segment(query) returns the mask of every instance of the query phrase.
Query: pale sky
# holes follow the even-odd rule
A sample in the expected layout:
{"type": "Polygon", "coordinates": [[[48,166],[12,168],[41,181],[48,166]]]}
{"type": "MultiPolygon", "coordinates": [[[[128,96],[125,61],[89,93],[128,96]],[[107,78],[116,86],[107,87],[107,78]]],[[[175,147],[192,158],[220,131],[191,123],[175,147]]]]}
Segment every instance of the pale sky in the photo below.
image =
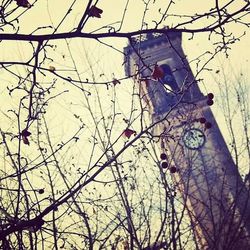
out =
{"type": "MultiPolygon", "coordinates": [[[[105,79],[96,75],[97,80],[110,80],[113,76],[118,77],[124,77],[123,55],[93,40],[81,39],[68,40],[81,73],[86,72],[85,78],[91,78],[92,73],[87,65],[89,60],[93,64],[99,68],[98,72],[105,73],[105,79]],[[89,58],[88,60],[82,47],[85,47],[89,58]]],[[[246,35],[238,42],[232,45],[232,50],[229,51],[229,60],[222,53],[208,64],[208,68],[214,71],[203,72],[199,77],[204,79],[204,84],[200,84],[204,92],[216,91],[211,74],[223,65],[224,69],[232,74],[232,67],[236,74],[241,71],[248,75],[250,52],[248,48],[250,35],[246,28],[242,25],[230,24],[226,29],[238,35],[242,34],[247,31],[246,35]]],[[[52,1],[39,1],[20,18],[20,33],[30,33],[40,27],[51,26],[55,27],[68,10],[71,2],[66,3],[59,0],[52,1]]],[[[169,1],[149,1],[148,11],[144,12],[144,6],[143,1],[139,0],[128,1],[127,9],[121,31],[134,31],[142,28],[142,22],[147,23],[149,28],[154,27],[155,21],[160,21],[159,9],[164,10],[169,1]]],[[[103,26],[113,27],[119,27],[122,14],[123,14],[127,1],[121,0],[114,1],[102,0],[97,3],[97,6],[103,10],[102,19],[90,18],[83,32],[92,32],[99,29],[103,26]]],[[[208,10],[214,6],[215,1],[200,1],[188,0],[182,1],[178,0],[169,10],[169,14],[163,24],[171,26],[176,24],[177,18],[171,14],[179,14],[190,15],[194,13],[201,13],[208,10]]],[[[183,34],[183,44],[184,50],[190,61],[201,55],[205,52],[214,50],[213,43],[215,39],[208,40],[207,34],[198,33],[192,40],[188,40],[191,34],[183,34]]],[[[19,60],[24,61],[32,55],[31,46],[25,42],[11,42],[5,41],[0,44],[1,53],[0,58],[4,61],[19,60]]],[[[58,46],[50,51],[50,57],[55,61],[47,65],[53,64],[57,70],[70,70],[66,73],[70,75],[71,63],[68,57],[62,58],[65,53],[65,41],[56,41],[50,43],[58,46]]],[[[85,5],[84,1],[78,1],[59,29],[59,32],[71,31],[81,17],[85,5]]],[[[126,39],[114,38],[110,38],[103,40],[121,51],[127,43],[126,39]]],[[[39,29],[34,34],[49,33],[53,29],[49,28],[39,29]]],[[[243,4],[244,0],[239,0],[234,3],[231,10],[243,4]]],[[[203,20],[193,27],[198,28],[205,24],[208,20],[203,20]]],[[[11,80],[6,75],[1,73],[0,77],[7,82],[11,80]]],[[[194,62],[190,64],[195,74],[196,63],[194,62]]],[[[47,75],[44,80],[49,81],[52,76],[47,75]]],[[[205,56],[200,59],[205,62],[209,57],[205,56]]],[[[221,6],[228,1],[220,1],[221,6]]],[[[22,69],[20,67],[16,69],[22,73],[22,69]]],[[[96,32],[107,31],[106,28],[96,32]]],[[[126,98],[119,103],[122,105],[126,98]]],[[[13,32],[10,27],[8,31],[13,32]]]]}
{"type": "MultiPolygon", "coordinates": [[[[91,166],[104,150],[99,144],[92,153],[94,142],[93,136],[96,132],[87,104],[88,99],[99,126],[102,127],[103,117],[107,118],[107,123],[112,129],[112,140],[118,137],[127,125],[124,119],[139,120],[140,110],[135,110],[132,80],[123,81],[120,85],[107,89],[105,85],[90,85],[85,88],[93,94],[87,97],[76,88],[60,80],[56,84],[57,89],[52,91],[52,95],[65,90],[69,91],[51,101],[46,114],[49,130],[53,146],[57,148],[57,144],[67,140],[77,129],[81,124],[86,123],[83,131],[80,135],[80,143],[58,154],[58,158],[62,163],[63,167],[67,170],[71,163],[81,170],[91,166]],[[120,113],[116,118],[112,128],[112,118],[114,105],[120,113]],[[96,97],[98,93],[101,97],[102,114],[96,97]],[[82,119],[76,119],[77,115],[82,119]],[[132,116],[130,110],[134,111],[132,116]]],[[[66,41],[51,41],[52,47],[48,49],[48,54],[54,61],[47,61],[43,66],[47,68],[51,66],[55,67],[56,71],[66,77],[78,78],[74,69],[71,54],[75,61],[81,80],[85,81],[88,77],[90,81],[104,82],[116,78],[124,77],[123,54],[94,40],[82,39],[69,39],[66,41]]],[[[222,67],[229,78],[236,76],[242,71],[248,79],[250,64],[249,60],[250,56],[249,44],[250,34],[245,26],[230,24],[226,29],[238,36],[247,31],[246,35],[238,42],[232,45],[232,50],[229,51],[229,60],[222,52],[206,66],[211,70],[200,73],[199,77],[204,79],[201,88],[204,93],[214,92],[216,101],[219,96],[218,86],[213,77],[220,78],[215,72],[222,67]]],[[[51,26],[55,27],[67,11],[71,2],[58,0],[49,1],[39,1],[20,18],[20,33],[30,33],[40,27],[51,26]]],[[[159,8],[162,12],[169,1],[161,0],[149,1],[149,9],[145,14],[143,0],[129,0],[126,13],[121,31],[136,31],[142,27],[142,21],[148,24],[149,28],[154,26],[156,21],[160,21],[159,8]]],[[[1,82],[0,89],[1,96],[0,103],[0,111],[1,129],[17,134],[17,122],[7,110],[13,109],[18,110],[19,101],[22,96],[28,94],[18,90],[10,97],[5,88],[17,85],[17,77],[8,75],[4,70],[0,70],[0,78],[1,82]]],[[[83,32],[92,32],[106,25],[106,28],[95,32],[104,32],[113,26],[117,28],[127,2],[123,0],[100,0],[97,6],[103,10],[102,19],[90,18],[83,32]]],[[[183,34],[183,48],[191,63],[194,74],[196,70],[196,61],[192,61],[207,51],[214,51],[215,37],[209,41],[207,35],[199,33],[190,41],[190,34],[183,34]]],[[[215,1],[183,0],[176,0],[174,5],[170,9],[164,24],[170,26],[176,23],[176,17],[170,14],[181,14],[190,15],[208,10],[214,6],[215,1]]],[[[24,61],[31,57],[33,52],[30,44],[26,42],[11,42],[5,41],[0,43],[0,61],[24,61]]],[[[78,1],[78,6],[75,6],[59,28],[59,32],[71,31],[81,17],[86,1],[78,1]]],[[[39,161],[40,153],[34,146],[36,137],[32,135],[30,147],[21,143],[21,150],[23,154],[32,160],[30,165],[34,164],[39,161]],[[39,157],[35,158],[36,153],[39,157]]],[[[120,51],[127,45],[126,39],[114,38],[102,40],[120,51]]],[[[223,116],[216,103],[214,110],[216,118],[224,134],[228,136],[223,116]]],[[[44,82],[44,86],[50,85],[53,81],[54,75],[46,71],[46,75],[38,74],[39,81],[44,82]]],[[[19,75],[24,75],[32,69],[20,66],[14,66],[10,68],[19,75]]],[[[25,125],[25,120],[27,116],[27,110],[22,109],[20,125],[22,129],[25,125]]],[[[121,138],[114,148],[118,151],[128,140],[121,138]]],[[[35,34],[49,33],[54,29],[48,28],[36,30],[35,34]]],[[[39,182],[34,182],[34,187],[47,186],[40,177],[39,182]]],[[[130,159],[130,152],[121,156],[121,161],[130,159]]],[[[244,4],[244,0],[236,0],[233,7],[244,4]]],[[[211,20],[205,20],[194,26],[198,28],[211,20]]],[[[206,61],[210,55],[201,56],[201,63],[206,61]]],[[[132,129],[139,130],[139,125],[132,123],[132,129]]],[[[78,177],[75,173],[72,177],[72,184],[78,177]]],[[[144,171],[145,164],[137,171],[144,171]]],[[[34,178],[40,174],[37,170],[34,174],[34,178]]],[[[13,32],[12,28],[8,27],[7,32],[13,32]]],[[[32,80],[26,79],[27,86],[32,80]]],[[[61,179],[56,188],[60,189],[61,179]]],[[[31,129],[36,132],[35,124],[31,129]]],[[[228,1],[219,1],[221,5],[228,1]]],[[[136,163],[141,161],[134,157],[136,163]]],[[[17,144],[10,144],[14,148],[17,144]]]]}

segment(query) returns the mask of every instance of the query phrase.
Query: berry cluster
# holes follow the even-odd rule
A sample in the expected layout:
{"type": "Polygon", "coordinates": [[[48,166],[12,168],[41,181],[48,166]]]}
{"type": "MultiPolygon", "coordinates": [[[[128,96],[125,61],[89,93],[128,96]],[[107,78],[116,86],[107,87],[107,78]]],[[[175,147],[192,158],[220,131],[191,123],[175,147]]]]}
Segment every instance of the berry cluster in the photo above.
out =
{"type": "Polygon", "coordinates": [[[206,129],[210,129],[212,127],[212,123],[208,121],[207,121],[205,117],[201,117],[199,120],[199,121],[202,125],[203,123],[206,129]]]}
{"type": "Polygon", "coordinates": [[[214,99],[214,94],[212,93],[208,93],[207,96],[207,105],[211,106],[214,104],[213,97],[214,99]]]}
{"type": "MultiPolygon", "coordinates": [[[[163,169],[167,169],[169,167],[168,164],[167,159],[167,155],[165,153],[161,153],[160,157],[162,161],[161,166],[163,169]]],[[[172,166],[169,168],[170,172],[171,173],[175,173],[177,172],[177,168],[174,166],[172,166]]]]}
{"type": "MultiPolygon", "coordinates": [[[[206,129],[210,129],[212,127],[212,123],[208,121],[207,121],[205,117],[201,117],[199,120],[199,121],[202,125],[203,123],[206,129]]],[[[208,93],[207,96],[207,105],[212,106],[214,103],[213,98],[214,100],[214,94],[212,93],[208,93]]]]}

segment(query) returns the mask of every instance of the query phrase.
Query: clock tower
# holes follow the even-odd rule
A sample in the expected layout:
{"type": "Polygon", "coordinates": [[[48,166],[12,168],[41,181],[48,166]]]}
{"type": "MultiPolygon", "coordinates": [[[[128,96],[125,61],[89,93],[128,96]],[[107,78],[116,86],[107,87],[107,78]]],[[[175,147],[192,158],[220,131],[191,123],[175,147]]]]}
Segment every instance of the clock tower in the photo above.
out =
{"type": "Polygon", "coordinates": [[[125,68],[127,76],[134,76],[137,80],[140,95],[145,104],[144,108],[148,110],[154,124],[153,135],[160,139],[159,145],[162,152],[166,154],[169,166],[175,166],[178,171],[171,176],[177,188],[182,194],[183,198],[186,202],[186,207],[191,220],[199,249],[250,249],[250,195],[237,169],[210,108],[213,103],[213,94],[203,95],[191,70],[181,45],[181,32],[172,32],[165,34],[152,34],[142,35],[133,38],[131,44],[124,49],[126,63],[125,68]]]}

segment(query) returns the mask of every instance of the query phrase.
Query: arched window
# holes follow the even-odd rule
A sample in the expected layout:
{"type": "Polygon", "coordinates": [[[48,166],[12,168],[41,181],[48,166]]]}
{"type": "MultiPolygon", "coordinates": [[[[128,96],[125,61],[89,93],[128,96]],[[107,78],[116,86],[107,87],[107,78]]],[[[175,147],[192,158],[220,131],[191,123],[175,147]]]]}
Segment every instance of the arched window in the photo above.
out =
{"type": "Polygon", "coordinates": [[[154,80],[148,82],[147,87],[146,85],[147,90],[147,94],[151,103],[152,107],[153,105],[154,114],[161,114],[168,111],[170,109],[176,104],[178,91],[179,89],[176,81],[173,75],[170,67],[166,64],[159,65],[159,66],[156,64],[153,71],[151,75],[154,80]]]}
{"type": "Polygon", "coordinates": [[[178,86],[176,81],[172,73],[171,68],[166,64],[162,64],[164,65],[160,65],[161,68],[164,72],[164,76],[160,79],[162,83],[168,85],[170,89],[170,90],[177,91],[178,91],[178,86]]]}

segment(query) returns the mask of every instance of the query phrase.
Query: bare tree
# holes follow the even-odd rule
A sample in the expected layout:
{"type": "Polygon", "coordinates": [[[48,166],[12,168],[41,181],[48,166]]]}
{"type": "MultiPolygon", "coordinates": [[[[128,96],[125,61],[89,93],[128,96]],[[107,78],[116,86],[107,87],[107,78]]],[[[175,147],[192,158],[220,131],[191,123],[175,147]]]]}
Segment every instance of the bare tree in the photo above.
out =
{"type": "MultiPolygon", "coordinates": [[[[0,239],[2,249],[194,249],[200,246],[200,240],[193,230],[198,220],[190,220],[187,197],[179,192],[176,178],[178,170],[168,164],[164,166],[162,158],[163,151],[157,146],[163,135],[156,136],[151,132],[161,121],[153,122],[148,119],[149,107],[145,101],[149,101],[138,86],[141,82],[153,77],[153,70],[139,50],[134,50],[143,63],[134,74],[125,75],[123,65],[128,62],[128,55],[123,49],[126,43],[135,47],[135,36],[140,43],[147,35],[154,33],[168,36],[182,32],[190,35],[190,40],[204,32],[214,45],[214,51],[206,51],[199,57],[193,60],[197,67],[196,79],[219,52],[228,52],[234,42],[238,42],[249,25],[249,1],[239,1],[237,5],[232,1],[210,3],[199,12],[190,13],[189,8],[178,9],[185,1],[125,1],[121,5],[115,2],[113,6],[92,0],[85,2],[74,0],[69,3],[19,0],[2,0],[0,26],[1,72],[1,91],[2,95],[1,116],[1,130],[0,207],[0,239]],[[231,33],[231,24],[238,25],[240,32],[231,33]],[[128,25],[132,16],[135,26],[128,25]],[[118,19],[114,20],[109,16],[113,14],[118,19]],[[140,79],[146,70],[146,78],[140,79]],[[201,58],[210,57],[202,62],[201,58]]],[[[232,140],[236,164],[240,165],[237,157],[243,152],[249,156],[248,143],[248,113],[245,99],[241,102],[245,92],[239,80],[237,91],[242,118],[244,142],[239,148],[232,140]]],[[[230,115],[229,122],[230,134],[234,141],[234,133],[230,115]]],[[[188,89],[183,88],[177,95],[183,97],[188,89]]],[[[171,140],[170,131],[165,131],[164,136],[171,140]]],[[[227,102],[229,108],[231,103],[227,102]]]]}

